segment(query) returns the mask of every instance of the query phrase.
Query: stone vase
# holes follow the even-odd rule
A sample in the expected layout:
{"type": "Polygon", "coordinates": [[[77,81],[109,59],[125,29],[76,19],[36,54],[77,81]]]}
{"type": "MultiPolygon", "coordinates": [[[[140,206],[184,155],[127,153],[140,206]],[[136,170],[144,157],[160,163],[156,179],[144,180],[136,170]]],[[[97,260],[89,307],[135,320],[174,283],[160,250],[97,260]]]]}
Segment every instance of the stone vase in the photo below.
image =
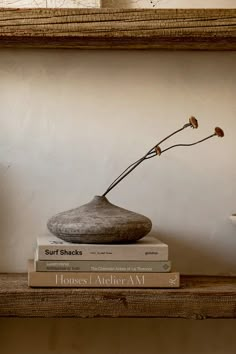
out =
{"type": "Polygon", "coordinates": [[[49,231],[56,236],[68,242],[77,243],[128,243],[137,241],[146,235],[151,231],[152,225],[151,220],[144,216],[117,206],[109,202],[107,198],[102,196],[95,196],[91,202],[74,209],[60,213],[50,218],[47,224],[49,231]]]}

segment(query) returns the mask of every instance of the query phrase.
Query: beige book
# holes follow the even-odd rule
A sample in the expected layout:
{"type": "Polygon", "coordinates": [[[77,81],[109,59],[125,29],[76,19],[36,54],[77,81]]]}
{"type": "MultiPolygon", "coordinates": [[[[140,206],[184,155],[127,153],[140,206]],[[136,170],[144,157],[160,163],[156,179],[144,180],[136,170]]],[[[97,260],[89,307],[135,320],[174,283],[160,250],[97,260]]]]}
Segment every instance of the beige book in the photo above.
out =
{"type": "Polygon", "coordinates": [[[28,275],[28,285],[31,287],[82,287],[121,288],[176,288],[180,286],[180,276],[178,272],[162,273],[143,273],[129,272],[125,273],[105,272],[38,272],[34,271],[34,262],[29,260],[28,275]]]}
{"type": "Polygon", "coordinates": [[[119,261],[123,260],[136,261],[168,261],[168,245],[150,234],[134,243],[126,244],[79,244],[66,242],[48,233],[48,234],[38,237],[37,242],[36,254],[37,260],[91,260],[113,261],[115,260],[119,261]]]}

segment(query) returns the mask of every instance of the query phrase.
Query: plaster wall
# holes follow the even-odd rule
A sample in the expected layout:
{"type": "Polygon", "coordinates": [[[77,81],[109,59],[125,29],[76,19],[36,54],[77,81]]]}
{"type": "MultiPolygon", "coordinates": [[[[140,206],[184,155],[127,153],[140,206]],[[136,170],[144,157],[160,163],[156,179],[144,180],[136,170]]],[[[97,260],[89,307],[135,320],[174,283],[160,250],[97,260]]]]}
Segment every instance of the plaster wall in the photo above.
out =
{"type": "Polygon", "coordinates": [[[0,260],[0,271],[26,271],[26,259],[32,257],[36,237],[46,232],[46,222],[51,215],[86,203],[95,195],[102,194],[114,178],[132,162],[138,159],[158,141],[187,122],[190,115],[195,115],[199,121],[199,130],[188,129],[164,144],[163,148],[177,142],[186,143],[195,141],[213,133],[215,126],[221,126],[225,131],[225,139],[215,138],[199,145],[189,148],[178,148],[171,150],[159,158],[149,160],[141,165],[108,195],[111,202],[150,217],[153,222],[153,232],[169,245],[171,258],[177,270],[187,273],[217,273],[236,272],[235,249],[236,245],[235,228],[228,218],[236,209],[235,165],[234,160],[236,119],[235,89],[236,75],[236,52],[211,52],[111,51],[50,51],[30,50],[24,51],[2,50],[0,58],[0,79],[1,129],[0,133],[1,227],[0,247],[3,251],[0,260]]]}

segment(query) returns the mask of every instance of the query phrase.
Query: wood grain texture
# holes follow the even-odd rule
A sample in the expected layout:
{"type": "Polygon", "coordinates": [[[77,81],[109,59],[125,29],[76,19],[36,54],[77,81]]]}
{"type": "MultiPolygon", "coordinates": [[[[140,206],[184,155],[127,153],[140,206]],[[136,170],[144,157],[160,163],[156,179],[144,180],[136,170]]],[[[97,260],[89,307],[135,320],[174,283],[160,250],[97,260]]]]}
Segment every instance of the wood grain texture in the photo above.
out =
{"type": "Polygon", "coordinates": [[[145,317],[199,319],[236,318],[236,277],[218,276],[181,276],[181,289],[178,289],[73,289],[54,288],[44,289],[40,288],[36,289],[27,288],[27,276],[24,274],[0,274],[0,316],[5,317],[73,317],[84,318],[107,317],[145,317]]]}
{"type": "Polygon", "coordinates": [[[160,9],[156,10],[150,9],[26,9],[0,9],[0,47],[9,47],[69,48],[99,49],[103,48],[132,49],[172,49],[217,50],[236,50],[236,9],[160,9]]]}

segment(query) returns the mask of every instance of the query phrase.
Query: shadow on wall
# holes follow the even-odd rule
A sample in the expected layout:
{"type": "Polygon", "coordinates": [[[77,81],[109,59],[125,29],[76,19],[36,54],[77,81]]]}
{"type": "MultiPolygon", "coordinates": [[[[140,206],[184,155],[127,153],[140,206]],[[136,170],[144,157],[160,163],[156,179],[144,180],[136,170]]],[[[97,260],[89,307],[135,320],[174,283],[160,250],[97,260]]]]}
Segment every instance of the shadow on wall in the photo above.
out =
{"type": "MultiPolygon", "coordinates": [[[[104,8],[155,8],[153,9],[158,8],[158,6],[163,0],[102,0],[101,2],[101,6],[104,8]]],[[[165,1],[166,4],[166,0],[163,1],[165,1]]]]}
{"type": "Polygon", "coordinates": [[[218,253],[219,246],[211,249],[207,241],[208,235],[198,234],[193,231],[191,233],[191,239],[188,239],[188,235],[178,232],[173,233],[159,229],[158,231],[153,231],[152,234],[169,245],[169,258],[172,262],[173,270],[179,271],[181,274],[226,275],[236,275],[236,271],[232,264],[225,254],[221,255],[218,253]],[[224,269],[224,273],[217,271],[220,269],[224,269]],[[206,243],[203,241],[206,240],[206,243]]]}
{"type": "MultiPolygon", "coordinates": [[[[21,272],[23,270],[19,266],[19,256],[23,258],[26,265],[26,261],[32,253],[33,245],[34,240],[33,240],[27,244],[21,235],[24,235],[31,240],[32,231],[32,224],[34,228],[38,221],[36,220],[35,213],[29,200],[33,198],[33,191],[26,199],[23,191],[21,177],[16,172],[10,163],[5,164],[0,164],[0,222],[1,228],[0,243],[1,251],[2,249],[0,260],[0,272],[17,271],[21,272]],[[7,263],[12,267],[10,269],[6,268],[7,263]]],[[[25,185],[27,186],[27,182],[25,181],[25,185]]]]}
{"type": "Polygon", "coordinates": [[[5,230],[9,228],[9,227],[12,223],[14,219],[14,215],[12,218],[11,196],[11,193],[9,193],[8,186],[9,185],[8,178],[7,174],[11,167],[11,165],[10,164],[6,165],[0,164],[0,215],[1,235],[0,243],[2,247],[5,238],[1,236],[4,236],[5,230]]]}
{"type": "Polygon", "coordinates": [[[102,0],[101,2],[101,6],[104,8],[119,8],[123,7],[125,8],[130,6],[131,1],[129,0],[124,0],[120,1],[114,0],[116,1],[112,0],[102,0]]]}

